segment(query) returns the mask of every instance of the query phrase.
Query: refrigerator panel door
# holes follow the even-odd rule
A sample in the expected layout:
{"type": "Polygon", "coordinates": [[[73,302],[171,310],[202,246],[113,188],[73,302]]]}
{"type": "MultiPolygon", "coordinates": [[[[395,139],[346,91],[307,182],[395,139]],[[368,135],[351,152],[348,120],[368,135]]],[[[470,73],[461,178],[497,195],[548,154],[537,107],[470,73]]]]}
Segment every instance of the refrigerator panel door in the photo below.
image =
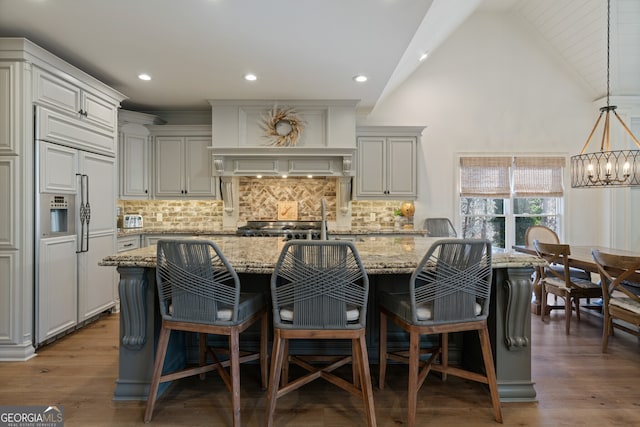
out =
{"type": "Polygon", "coordinates": [[[84,236],[87,251],[79,255],[79,271],[78,292],[79,296],[78,313],[80,321],[87,320],[96,315],[115,306],[114,284],[116,280],[115,268],[98,266],[100,260],[116,252],[116,225],[117,171],[115,158],[103,156],[98,154],[83,152],[80,155],[80,172],[88,177],[85,184],[90,212],[88,229],[84,236]]]}
{"type": "Polygon", "coordinates": [[[77,307],[77,269],[76,236],[72,235],[39,240],[39,258],[37,300],[37,322],[38,326],[37,337],[38,344],[42,343],[69,329],[73,328],[78,322],[77,307]]]}
{"type": "Polygon", "coordinates": [[[38,145],[40,150],[39,181],[39,193],[46,193],[69,194],[76,194],[78,190],[78,182],[76,175],[78,160],[78,151],[74,149],[50,143],[42,143],[38,145]]]}
{"type": "Polygon", "coordinates": [[[109,267],[99,266],[98,262],[104,258],[115,253],[113,235],[109,233],[105,234],[92,233],[90,237],[89,247],[89,251],[79,255],[79,289],[78,289],[80,301],[79,308],[79,321],[83,321],[110,309],[115,305],[114,284],[116,280],[116,272],[115,267],[109,267]]]}
{"type": "Polygon", "coordinates": [[[90,207],[90,218],[89,227],[92,234],[107,231],[116,231],[116,201],[117,197],[116,174],[116,162],[115,158],[103,156],[82,151],[80,159],[80,172],[88,176],[88,200],[90,207]]]}

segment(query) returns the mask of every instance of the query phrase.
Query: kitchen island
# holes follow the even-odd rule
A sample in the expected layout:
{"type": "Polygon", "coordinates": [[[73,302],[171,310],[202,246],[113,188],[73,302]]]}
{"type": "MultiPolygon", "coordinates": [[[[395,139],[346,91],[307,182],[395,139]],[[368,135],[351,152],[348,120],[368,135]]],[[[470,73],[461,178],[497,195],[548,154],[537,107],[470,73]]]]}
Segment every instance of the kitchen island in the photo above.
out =
{"type": "MultiPolygon", "coordinates": [[[[535,401],[535,392],[531,378],[530,320],[531,272],[541,263],[537,257],[498,249],[493,252],[493,284],[489,324],[500,397],[501,401],[535,401]]],[[[161,321],[155,298],[156,246],[151,246],[110,256],[101,261],[101,266],[116,266],[120,276],[119,286],[121,310],[119,376],[114,394],[114,400],[145,400],[147,396],[158,330],[161,321]]],[[[437,238],[415,237],[361,237],[355,243],[370,280],[370,292],[367,323],[367,342],[370,360],[375,364],[378,356],[378,317],[376,299],[376,289],[405,289],[411,274],[426,251],[437,238]]],[[[282,238],[247,238],[228,236],[206,236],[216,242],[240,276],[243,289],[249,291],[268,291],[270,277],[284,243],[282,238]]],[[[459,334],[451,338],[450,357],[456,362],[480,369],[481,363],[479,347],[473,334],[459,334]]],[[[189,354],[189,341],[183,336],[172,337],[171,351],[165,362],[173,367],[182,365],[193,358],[189,354]]],[[[389,347],[406,342],[406,338],[401,331],[389,329],[389,347]]],[[[258,339],[257,332],[247,331],[245,347],[257,346],[258,339]]],[[[304,341],[301,347],[292,351],[315,353],[326,350],[305,346],[304,341]]],[[[337,345],[334,350],[338,352],[349,351],[349,347],[337,345]]]]}

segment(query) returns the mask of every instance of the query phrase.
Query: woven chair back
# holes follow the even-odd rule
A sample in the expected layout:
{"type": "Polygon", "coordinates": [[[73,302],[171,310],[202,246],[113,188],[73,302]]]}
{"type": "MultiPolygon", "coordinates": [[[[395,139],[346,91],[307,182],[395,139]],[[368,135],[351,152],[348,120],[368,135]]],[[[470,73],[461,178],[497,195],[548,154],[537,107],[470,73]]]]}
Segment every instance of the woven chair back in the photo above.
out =
{"type": "Polygon", "coordinates": [[[369,287],[369,281],[356,248],[351,242],[341,241],[325,241],[295,240],[286,243],[281,252],[271,280],[271,287],[274,318],[274,326],[281,328],[296,329],[357,329],[365,326],[366,310],[369,287]]]}
{"type": "Polygon", "coordinates": [[[215,243],[207,240],[160,240],[157,244],[157,257],[156,278],[162,319],[187,322],[215,324],[217,320],[236,321],[238,315],[237,311],[240,293],[240,283],[236,273],[215,243]]]}
{"type": "Polygon", "coordinates": [[[427,230],[427,235],[430,237],[457,237],[457,233],[451,221],[447,218],[426,218],[423,228],[427,230]]]}
{"type": "Polygon", "coordinates": [[[413,321],[417,324],[433,324],[456,323],[486,319],[488,315],[492,275],[492,250],[490,241],[477,239],[446,239],[435,242],[426,253],[411,277],[411,298],[413,321]],[[419,320],[418,310],[432,310],[428,320],[419,320]]]}

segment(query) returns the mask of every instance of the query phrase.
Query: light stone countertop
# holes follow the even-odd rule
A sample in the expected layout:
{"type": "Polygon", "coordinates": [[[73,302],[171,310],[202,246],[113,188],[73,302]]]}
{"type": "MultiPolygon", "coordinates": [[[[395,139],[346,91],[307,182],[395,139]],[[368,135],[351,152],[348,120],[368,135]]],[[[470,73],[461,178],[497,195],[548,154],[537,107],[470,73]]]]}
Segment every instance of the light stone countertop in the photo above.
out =
{"type": "MultiPolygon", "coordinates": [[[[438,238],[416,237],[407,236],[405,237],[363,237],[354,242],[366,270],[370,274],[411,274],[428,249],[438,238]]],[[[213,236],[193,237],[211,239],[218,245],[233,267],[240,273],[271,274],[275,266],[278,257],[285,243],[281,237],[256,237],[250,238],[233,236],[213,236]]],[[[104,266],[137,267],[156,268],[156,245],[147,247],[123,252],[106,257],[98,264],[104,266]]],[[[494,249],[492,262],[494,268],[538,267],[544,263],[536,256],[499,249],[494,249]]]]}
{"type": "MultiPolygon", "coordinates": [[[[117,237],[125,237],[138,235],[163,234],[169,235],[176,234],[223,236],[236,236],[236,230],[222,230],[219,226],[203,227],[183,226],[185,227],[165,227],[158,226],[154,227],[132,228],[122,228],[118,230],[117,237]]],[[[396,230],[392,228],[355,228],[346,230],[337,230],[331,229],[327,232],[329,236],[383,236],[387,235],[398,236],[424,236],[427,230],[417,229],[406,229],[396,230]]]]}
{"type": "Polygon", "coordinates": [[[152,235],[165,234],[169,235],[176,234],[201,235],[206,235],[235,236],[235,230],[223,230],[218,226],[213,226],[209,227],[203,226],[196,227],[190,226],[185,226],[183,227],[154,227],[132,228],[124,228],[118,229],[117,237],[122,237],[138,235],[147,235],[154,234],[152,235]]]}

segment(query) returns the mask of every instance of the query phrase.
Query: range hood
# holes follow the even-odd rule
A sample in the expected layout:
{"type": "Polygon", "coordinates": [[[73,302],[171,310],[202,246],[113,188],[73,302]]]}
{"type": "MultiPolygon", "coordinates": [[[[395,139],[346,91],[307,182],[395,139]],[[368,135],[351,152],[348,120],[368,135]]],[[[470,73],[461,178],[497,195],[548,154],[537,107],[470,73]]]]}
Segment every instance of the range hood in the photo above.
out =
{"type": "Polygon", "coordinates": [[[331,176],[337,178],[337,210],[344,216],[337,221],[347,221],[349,201],[351,197],[352,177],[355,173],[356,133],[356,115],[355,108],[359,100],[209,100],[212,113],[212,141],[213,173],[220,178],[221,194],[224,204],[223,226],[230,226],[237,221],[237,206],[239,202],[237,188],[239,176],[331,176]],[[284,110],[294,112],[295,117],[300,119],[299,135],[294,144],[286,146],[274,146],[274,142],[264,128],[273,111],[284,110]]]}
{"type": "Polygon", "coordinates": [[[309,175],[320,176],[350,177],[354,175],[354,160],[356,148],[355,115],[356,100],[283,100],[275,101],[265,100],[253,101],[209,100],[212,107],[212,144],[211,148],[214,165],[214,175],[222,177],[245,176],[305,176],[309,175]],[[293,110],[302,121],[300,135],[294,146],[273,146],[264,128],[265,121],[273,110],[278,108],[293,110]]]}
{"type": "Polygon", "coordinates": [[[212,152],[214,164],[214,173],[218,176],[310,176],[351,176],[355,173],[352,166],[356,148],[319,148],[297,147],[276,147],[216,148],[212,147],[212,152]]]}

